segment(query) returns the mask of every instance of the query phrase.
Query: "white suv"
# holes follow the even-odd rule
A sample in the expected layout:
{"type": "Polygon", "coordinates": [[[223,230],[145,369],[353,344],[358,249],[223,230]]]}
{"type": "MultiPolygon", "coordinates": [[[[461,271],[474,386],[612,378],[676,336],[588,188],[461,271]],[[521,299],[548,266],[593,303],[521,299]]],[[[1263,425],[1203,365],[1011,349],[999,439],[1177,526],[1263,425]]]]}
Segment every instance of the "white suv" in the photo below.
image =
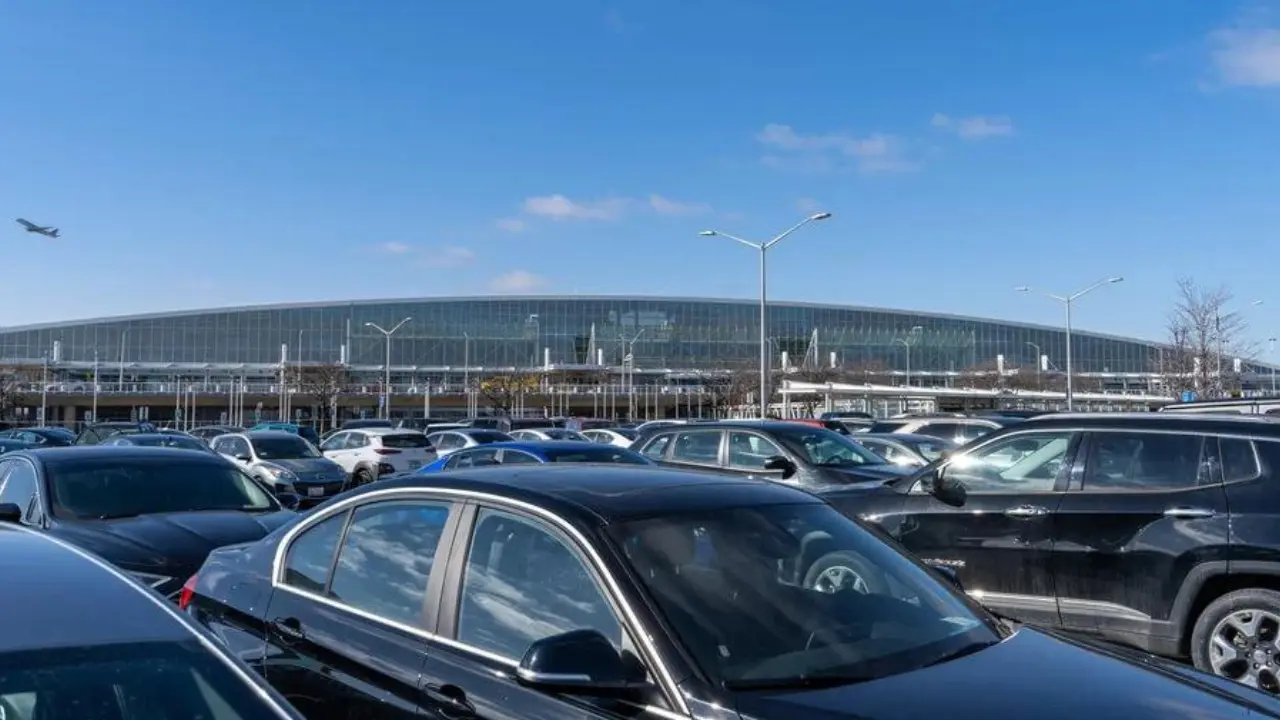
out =
{"type": "Polygon", "coordinates": [[[369,483],[384,475],[400,472],[412,472],[436,459],[436,454],[426,436],[417,431],[391,428],[372,427],[340,431],[329,437],[319,446],[324,456],[340,465],[351,477],[356,485],[369,483]]]}

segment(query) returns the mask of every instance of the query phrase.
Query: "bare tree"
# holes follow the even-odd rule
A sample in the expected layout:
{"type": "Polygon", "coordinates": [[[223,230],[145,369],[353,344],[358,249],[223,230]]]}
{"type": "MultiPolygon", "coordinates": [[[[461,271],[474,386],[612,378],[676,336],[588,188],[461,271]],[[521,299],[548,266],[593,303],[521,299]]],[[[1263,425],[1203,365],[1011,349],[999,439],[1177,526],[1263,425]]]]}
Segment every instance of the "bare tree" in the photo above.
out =
{"type": "Polygon", "coordinates": [[[27,405],[29,387],[32,382],[39,383],[40,369],[36,368],[33,375],[31,367],[21,366],[2,366],[0,370],[0,419],[5,420],[11,419],[17,411],[27,405]]]}
{"type": "Polygon", "coordinates": [[[319,432],[324,432],[325,423],[323,418],[328,418],[328,425],[335,428],[338,424],[337,409],[338,403],[343,393],[347,392],[351,384],[351,374],[346,366],[337,363],[302,367],[293,371],[293,382],[300,394],[313,398],[320,411],[317,416],[321,418],[319,432]]]}
{"type": "Polygon", "coordinates": [[[1156,357],[1162,382],[1167,391],[1178,392],[1189,390],[1211,397],[1219,397],[1239,386],[1239,378],[1234,369],[1234,359],[1252,357],[1256,350],[1245,337],[1245,323],[1241,313],[1230,308],[1234,296],[1225,287],[1205,288],[1187,276],[1177,281],[1177,299],[1168,319],[1168,343],[1156,357]]]}
{"type": "Polygon", "coordinates": [[[524,395],[538,392],[540,386],[539,379],[535,374],[506,373],[483,378],[478,385],[479,392],[502,414],[507,414],[515,407],[517,399],[524,395]]]}
{"type": "Polygon", "coordinates": [[[731,366],[704,373],[702,382],[706,390],[708,401],[717,417],[725,417],[733,411],[746,405],[753,397],[759,385],[758,369],[742,366],[731,366]]]}

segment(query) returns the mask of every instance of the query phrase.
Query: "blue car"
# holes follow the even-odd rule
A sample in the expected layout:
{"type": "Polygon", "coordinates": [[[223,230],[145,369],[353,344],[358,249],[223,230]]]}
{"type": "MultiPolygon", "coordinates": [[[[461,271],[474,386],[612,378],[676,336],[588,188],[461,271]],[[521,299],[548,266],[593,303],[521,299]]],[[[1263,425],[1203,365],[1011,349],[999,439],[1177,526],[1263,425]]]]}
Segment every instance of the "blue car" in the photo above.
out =
{"type": "Polygon", "coordinates": [[[418,470],[417,474],[427,474],[462,468],[501,465],[559,463],[600,463],[613,464],[654,465],[649,459],[629,449],[608,445],[575,441],[526,441],[522,442],[496,442],[456,451],[418,470]]]}
{"type": "Polygon", "coordinates": [[[254,431],[265,430],[282,431],[297,435],[301,437],[314,445],[318,446],[321,441],[315,429],[309,426],[285,422],[262,422],[247,429],[251,432],[254,431]]]}

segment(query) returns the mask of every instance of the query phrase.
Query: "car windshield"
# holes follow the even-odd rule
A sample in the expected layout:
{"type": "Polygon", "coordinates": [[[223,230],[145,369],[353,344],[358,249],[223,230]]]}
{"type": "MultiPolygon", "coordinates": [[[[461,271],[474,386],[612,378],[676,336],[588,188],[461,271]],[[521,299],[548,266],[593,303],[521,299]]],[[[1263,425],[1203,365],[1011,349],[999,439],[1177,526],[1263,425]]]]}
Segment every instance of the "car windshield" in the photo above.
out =
{"type": "Polygon", "coordinates": [[[399,449],[426,449],[431,447],[430,443],[422,433],[412,432],[414,433],[406,433],[386,434],[381,437],[381,442],[384,448],[399,449]]]}
{"type": "Polygon", "coordinates": [[[884,459],[846,436],[825,429],[798,425],[776,430],[772,433],[786,448],[806,462],[816,466],[842,466],[881,465],[887,463],[884,459]]]}
{"type": "Polygon", "coordinates": [[[871,424],[866,432],[875,433],[893,433],[908,425],[907,421],[900,421],[895,420],[891,421],[878,421],[871,424]]]}
{"type": "Polygon", "coordinates": [[[826,504],[809,503],[720,509],[619,523],[608,530],[667,621],[706,674],[731,689],[801,686],[815,682],[857,681],[906,672],[994,644],[999,638],[993,619],[980,614],[941,580],[826,504]]]}
{"type": "Polygon", "coordinates": [[[551,440],[558,440],[573,441],[590,442],[589,438],[579,432],[573,430],[557,428],[546,428],[539,431],[551,440]]]}
{"type": "Polygon", "coordinates": [[[46,468],[54,516],[76,519],[108,519],[160,513],[219,510],[261,512],[277,510],[279,505],[256,482],[235,466],[220,459],[185,456],[175,453],[173,458],[148,457],[144,458],[108,457],[46,459],[46,468]]]}
{"type": "Polygon", "coordinates": [[[914,450],[926,459],[931,462],[941,457],[944,452],[954,449],[958,444],[947,440],[931,438],[918,438],[920,439],[902,440],[901,442],[914,450]]]}
{"type": "Polygon", "coordinates": [[[638,454],[627,449],[607,446],[587,445],[582,448],[542,450],[542,454],[546,457],[548,462],[559,463],[614,463],[648,465],[652,464],[649,460],[638,454]]]}
{"type": "Polygon", "coordinates": [[[261,459],[270,460],[305,459],[322,457],[319,451],[303,438],[295,436],[280,436],[278,437],[259,437],[250,439],[255,455],[261,459]]]}
{"type": "Polygon", "coordinates": [[[488,444],[496,442],[509,442],[515,439],[504,433],[496,431],[475,431],[468,433],[468,436],[478,444],[488,444]]]}
{"type": "Polygon", "coordinates": [[[269,707],[258,690],[252,687],[229,666],[193,640],[178,642],[145,642],[99,646],[28,650],[0,654],[0,720],[36,720],[42,718],[202,718],[208,720],[262,720],[289,717],[269,707]]]}
{"type": "Polygon", "coordinates": [[[120,440],[117,444],[140,446],[168,447],[181,449],[200,450],[207,450],[207,446],[197,439],[175,434],[137,434],[120,440]]]}

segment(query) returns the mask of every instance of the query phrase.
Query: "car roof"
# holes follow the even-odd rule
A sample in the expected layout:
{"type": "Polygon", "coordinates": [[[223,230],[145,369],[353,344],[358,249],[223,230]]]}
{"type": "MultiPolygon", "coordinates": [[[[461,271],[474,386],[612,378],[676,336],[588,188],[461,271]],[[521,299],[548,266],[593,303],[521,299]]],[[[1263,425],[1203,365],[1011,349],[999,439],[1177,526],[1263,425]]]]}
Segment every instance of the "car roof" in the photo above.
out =
{"type": "Polygon", "coordinates": [[[822,503],[819,498],[799,489],[773,482],[653,466],[610,464],[587,465],[548,463],[466,469],[437,474],[408,475],[387,479],[366,487],[381,490],[400,488],[447,488],[495,496],[543,507],[565,517],[605,524],[638,518],[693,511],[770,504],[797,504],[822,503]]]}
{"type": "Polygon", "coordinates": [[[856,433],[850,436],[852,439],[867,438],[875,438],[901,442],[906,444],[913,443],[941,443],[945,444],[956,445],[954,441],[944,438],[939,438],[934,436],[911,433],[856,433]]]}
{"type": "Polygon", "coordinates": [[[1099,426],[1118,426],[1137,429],[1159,429],[1192,432],[1244,432],[1280,436],[1280,424],[1275,417],[1239,414],[1132,412],[1130,412],[1132,413],[1057,413],[1030,418],[1009,428],[1026,429],[1050,427],[1074,427],[1087,428],[1099,426]]]}
{"type": "Polygon", "coordinates": [[[5,459],[25,456],[43,463],[64,461],[87,460],[117,461],[123,458],[140,459],[157,459],[173,463],[184,457],[192,461],[226,463],[223,459],[204,450],[190,450],[186,449],[149,446],[121,445],[79,445],[81,446],[49,447],[22,451],[6,455],[5,459]]]}
{"type": "Polygon", "coordinates": [[[413,435],[422,436],[422,431],[413,428],[397,427],[373,426],[375,427],[365,427],[349,428],[339,432],[356,432],[379,436],[386,435],[413,435]]]}
{"type": "Polygon", "coordinates": [[[504,448],[529,451],[535,453],[540,453],[545,451],[564,450],[570,451],[584,448],[601,448],[616,451],[622,449],[615,446],[571,440],[524,441],[517,440],[491,443],[483,445],[482,449],[497,448],[504,448]]]}
{"type": "Polygon", "coordinates": [[[125,579],[104,563],[47,536],[12,525],[0,525],[0,576],[23,580],[5,583],[4,596],[7,612],[0,614],[0,652],[30,649],[88,646],[145,641],[180,641],[194,638],[192,631],[171,615],[142,588],[125,579]],[[104,608],[110,608],[110,622],[102,622],[104,608]]]}
{"type": "MultiPolygon", "coordinates": [[[[184,438],[199,442],[197,438],[181,431],[171,431],[167,432],[140,433],[118,436],[121,438],[132,442],[135,441],[153,438],[158,439],[184,438]]],[[[116,439],[114,437],[107,440],[112,441],[116,439]]]]}
{"type": "Polygon", "coordinates": [[[244,436],[250,439],[292,438],[301,437],[296,433],[284,430],[266,429],[259,430],[250,430],[239,433],[229,433],[227,434],[244,436]]]}

